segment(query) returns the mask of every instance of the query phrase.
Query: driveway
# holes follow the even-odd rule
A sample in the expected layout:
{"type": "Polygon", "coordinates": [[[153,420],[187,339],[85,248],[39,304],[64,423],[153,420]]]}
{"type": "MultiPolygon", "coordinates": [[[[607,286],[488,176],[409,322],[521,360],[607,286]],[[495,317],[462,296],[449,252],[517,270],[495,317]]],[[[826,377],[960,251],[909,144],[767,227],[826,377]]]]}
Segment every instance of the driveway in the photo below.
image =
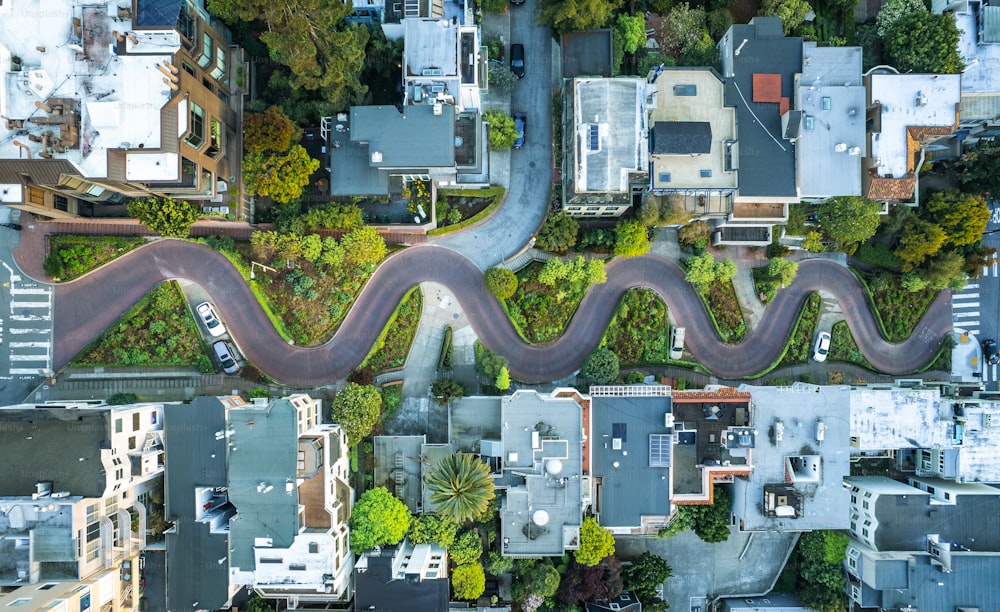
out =
{"type": "Polygon", "coordinates": [[[509,358],[512,377],[525,382],[558,380],[571,374],[600,340],[623,293],[629,288],[648,287],[658,292],[680,324],[687,326],[687,346],[693,356],[720,377],[737,378],[757,373],[771,364],[782,349],[800,306],[811,291],[824,290],[836,296],[865,357],[881,372],[910,373],[928,362],[951,327],[950,294],[943,291],[928,310],[917,331],[905,343],[891,344],[882,338],[859,283],[849,270],[825,259],[802,262],[795,283],[779,293],[748,340],[737,346],[723,344],[717,337],[701,302],[677,265],[654,256],[612,261],[607,267],[608,282],[590,289],[561,340],[544,345],[528,345],[520,339],[497,300],[486,291],[481,271],[472,261],[453,251],[433,246],[412,247],[395,255],[382,264],[362,291],[335,337],[320,348],[293,347],[278,336],[239,273],[219,254],[204,246],[176,240],[162,240],[143,247],[82,278],[55,288],[54,331],[54,367],[57,371],[152,288],[166,279],[183,278],[199,284],[209,294],[247,359],[276,380],[294,386],[320,386],[343,377],[364,359],[392,312],[410,287],[428,280],[446,285],[455,295],[474,330],[484,344],[509,358]]]}
{"type": "Polygon", "coordinates": [[[527,113],[526,141],[522,149],[510,151],[510,179],[506,202],[490,220],[471,229],[437,238],[432,238],[432,243],[465,254],[481,271],[520,251],[530,240],[542,222],[547,208],[552,177],[552,39],[548,29],[533,22],[537,0],[527,0],[524,5],[510,7],[512,39],[506,45],[519,43],[525,46],[525,76],[514,86],[511,102],[511,111],[527,113]]]}

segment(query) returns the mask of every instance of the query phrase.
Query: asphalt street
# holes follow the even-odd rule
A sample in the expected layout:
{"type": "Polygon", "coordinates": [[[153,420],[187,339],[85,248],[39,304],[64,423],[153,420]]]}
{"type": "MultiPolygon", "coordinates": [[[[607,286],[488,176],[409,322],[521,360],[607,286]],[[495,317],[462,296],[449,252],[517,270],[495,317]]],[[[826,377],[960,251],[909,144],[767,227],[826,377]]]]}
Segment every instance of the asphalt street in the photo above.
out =
{"type": "MultiPolygon", "coordinates": [[[[995,257],[993,261],[983,268],[981,277],[970,281],[964,289],[953,294],[952,314],[954,326],[970,333],[980,342],[984,339],[998,339],[1000,335],[1000,258],[995,257]]],[[[982,239],[985,244],[1000,251],[1000,201],[990,199],[989,204],[992,215],[982,239]]],[[[988,390],[997,391],[1000,378],[1000,365],[985,364],[982,370],[982,380],[988,390]]]]}

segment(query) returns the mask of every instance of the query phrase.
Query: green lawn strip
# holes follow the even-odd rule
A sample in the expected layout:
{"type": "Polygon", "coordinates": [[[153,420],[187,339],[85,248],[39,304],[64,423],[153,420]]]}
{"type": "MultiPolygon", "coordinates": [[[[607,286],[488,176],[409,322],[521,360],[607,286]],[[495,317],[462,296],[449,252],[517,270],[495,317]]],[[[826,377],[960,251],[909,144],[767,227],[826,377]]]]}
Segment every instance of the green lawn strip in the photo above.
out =
{"type": "Polygon", "coordinates": [[[414,286],[407,293],[396,307],[372,348],[369,354],[359,367],[370,367],[377,372],[389,369],[403,367],[410,349],[420,318],[422,306],[422,294],[418,286],[414,286]]]}
{"type": "Polygon", "coordinates": [[[176,282],[167,281],[154,288],[74,359],[72,365],[79,366],[196,366],[209,371],[213,369],[200,333],[176,282]]]}
{"type": "Polygon", "coordinates": [[[755,291],[758,296],[762,293],[766,296],[763,303],[768,304],[772,303],[776,295],[778,288],[778,283],[772,280],[767,267],[752,268],[752,275],[755,291]]]}
{"type": "Polygon", "coordinates": [[[446,326],[443,340],[437,367],[440,369],[451,368],[453,364],[453,329],[451,325],[446,326]]]}
{"type": "Polygon", "coordinates": [[[143,237],[121,236],[61,235],[49,236],[50,253],[58,255],[62,263],[64,272],[59,280],[67,281],[81,276],[131,251],[145,243],[143,237]]]}
{"type": "Polygon", "coordinates": [[[518,289],[513,297],[504,301],[503,305],[508,317],[521,337],[528,343],[543,343],[557,340],[564,332],[589,288],[588,286],[579,291],[568,289],[568,283],[551,287],[542,283],[537,280],[538,273],[544,265],[539,262],[534,262],[518,272],[518,289]]]}
{"type": "Polygon", "coordinates": [[[830,361],[836,361],[850,363],[861,366],[874,372],[879,372],[862,354],[854,338],[846,321],[838,321],[832,328],[830,353],[828,357],[830,361]]]}
{"type": "Polygon", "coordinates": [[[442,196],[475,197],[488,197],[492,195],[494,197],[494,201],[484,209],[472,217],[455,224],[449,225],[442,227],[436,228],[427,232],[428,235],[443,235],[457,231],[478,223],[489,217],[500,205],[504,200],[504,188],[500,186],[492,186],[481,190],[439,190],[437,195],[442,196]]]}
{"type": "Polygon", "coordinates": [[[730,344],[739,344],[745,337],[746,332],[745,321],[731,280],[726,282],[712,282],[706,294],[699,294],[718,335],[723,342],[730,344]]]}
{"type": "Polygon", "coordinates": [[[403,381],[393,381],[382,386],[381,391],[383,399],[383,411],[381,417],[383,421],[394,414],[401,404],[402,398],[402,393],[403,381]]]}
{"type": "Polygon", "coordinates": [[[852,271],[862,284],[881,333],[889,342],[902,342],[909,337],[926,311],[937,295],[936,291],[929,289],[913,292],[908,291],[902,287],[901,278],[897,275],[886,274],[874,275],[865,273],[851,268],[852,271]]]}
{"type": "Polygon", "coordinates": [[[812,340],[818,320],[819,309],[821,299],[818,293],[813,292],[808,295],[805,302],[799,312],[789,337],[780,353],[767,368],[753,375],[744,377],[746,379],[756,379],[766,375],[780,366],[793,365],[807,362],[812,348],[812,340]]]}
{"type": "Polygon", "coordinates": [[[667,365],[669,358],[669,349],[667,341],[669,334],[669,321],[667,317],[667,307],[658,294],[648,289],[630,289],[623,296],[602,340],[602,345],[612,350],[618,357],[622,367],[632,367],[640,365],[667,365]]]}

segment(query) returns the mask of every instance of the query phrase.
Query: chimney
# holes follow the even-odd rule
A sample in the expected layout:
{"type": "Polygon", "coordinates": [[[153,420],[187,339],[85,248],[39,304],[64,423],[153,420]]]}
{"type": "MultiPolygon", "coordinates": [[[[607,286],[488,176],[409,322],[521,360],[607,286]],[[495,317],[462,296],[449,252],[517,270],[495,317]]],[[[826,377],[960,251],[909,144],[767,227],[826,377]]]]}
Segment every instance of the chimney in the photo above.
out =
{"type": "Polygon", "coordinates": [[[32,155],[31,150],[28,146],[14,139],[13,144],[18,147],[24,150],[27,155],[27,159],[32,159],[32,155]]]}
{"type": "Polygon", "coordinates": [[[35,106],[49,114],[52,114],[53,108],[47,104],[43,102],[39,101],[35,101],[35,106]]]}
{"type": "Polygon", "coordinates": [[[127,32],[129,33],[126,33],[126,37],[131,41],[133,45],[137,45],[139,44],[139,40],[135,35],[135,34],[131,32],[127,32]]]}

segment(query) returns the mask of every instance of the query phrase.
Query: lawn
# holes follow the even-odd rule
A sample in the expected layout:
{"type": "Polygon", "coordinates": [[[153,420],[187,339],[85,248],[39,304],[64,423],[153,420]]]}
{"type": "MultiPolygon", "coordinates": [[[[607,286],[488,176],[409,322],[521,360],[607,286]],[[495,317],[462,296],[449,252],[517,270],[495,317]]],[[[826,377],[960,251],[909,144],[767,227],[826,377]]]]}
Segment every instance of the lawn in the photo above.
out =
{"type": "Polygon", "coordinates": [[[779,286],[777,282],[772,279],[768,271],[769,266],[752,268],[752,276],[755,289],[759,297],[763,295],[762,303],[769,304],[774,300],[779,286]]]}
{"type": "Polygon", "coordinates": [[[414,287],[406,294],[388,322],[371,352],[362,365],[369,367],[376,372],[403,367],[407,357],[419,322],[422,309],[422,294],[419,287],[414,287]]]}
{"type": "Polygon", "coordinates": [[[213,371],[213,366],[207,354],[201,335],[176,282],[168,281],[158,286],[143,298],[78,356],[71,363],[76,366],[186,366],[197,365],[204,371],[213,371]]]}
{"type": "Polygon", "coordinates": [[[812,354],[813,343],[821,305],[821,299],[818,293],[812,292],[807,298],[801,310],[787,347],[785,355],[779,365],[793,365],[808,362],[812,354]]]}
{"type": "Polygon", "coordinates": [[[733,286],[731,281],[721,282],[711,282],[707,292],[702,296],[711,318],[722,341],[731,344],[739,344],[746,336],[746,324],[733,286]]]}
{"type": "Polygon", "coordinates": [[[586,292],[586,288],[580,291],[574,291],[567,283],[562,286],[550,287],[536,280],[543,264],[536,262],[517,272],[519,282],[516,294],[504,302],[509,318],[524,339],[532,343],[543,343],[555,340],[561,336],[586,292]]]}
{"type": "Polygon", "coordinates": [[[55,235],[50,237],[50,257],[55,254],[60,259],[64,273],[57,276],[64,281],[74,279],[144,244],[145,240],[141,237],[72,235],[55,235]]]}
{"type": "Polygon", "coordinates": [[[667,316],[667,307],[658,294],[648,289],[631,289],[625,293],[605,334],[603,344],[617,355],[623,367],[639,365],[666,365],[668,361],[668,352],[669,322],[667,316]]]}
{"type": "Polygon", "coordinates": [[[845,320],[835,323],[832,329],[830,351],[828,357],[830,361],[835,361],[851,363],[864,367],[873,371],[877,371],[863,355],[860,350],[845,320]]]}
{"type": "Polygon", "coordinates": [[[886,273],[869,273],[854,271],[863,280],[884,336],[891,342],[901,342],[909,337],[926,311],[937,295],[937,291],[930,288],[915,292],[910,292],[903,288],[900,276],[886,273]]]}

